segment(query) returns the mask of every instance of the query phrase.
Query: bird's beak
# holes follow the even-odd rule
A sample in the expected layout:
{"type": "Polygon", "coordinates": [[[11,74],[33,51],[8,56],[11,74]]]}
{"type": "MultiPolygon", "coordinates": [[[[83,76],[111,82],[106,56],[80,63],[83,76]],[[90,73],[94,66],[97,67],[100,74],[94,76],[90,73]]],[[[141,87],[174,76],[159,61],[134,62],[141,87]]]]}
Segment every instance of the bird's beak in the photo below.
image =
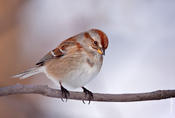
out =
{"type": "Polygon", "coordinates": [[[102,55],[105,55],[105,50],[99,49],[98,48],[97,52],[102,55]]]}

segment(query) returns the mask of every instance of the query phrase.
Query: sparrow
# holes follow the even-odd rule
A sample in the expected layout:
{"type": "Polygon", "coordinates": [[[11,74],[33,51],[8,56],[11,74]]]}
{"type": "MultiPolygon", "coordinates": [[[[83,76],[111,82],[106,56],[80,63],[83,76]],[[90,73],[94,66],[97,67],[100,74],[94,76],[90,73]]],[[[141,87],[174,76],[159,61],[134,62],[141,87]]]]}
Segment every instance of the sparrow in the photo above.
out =
{"type": "MultiPolygon", "coordinates": [[[[85,32],[83,32],[67,39],[63,41],[54,49],[48,52],[44,57],[40,59],[38,63],[36,63],[35,67],[29,69],[19,74],[12,76],[16,78],[24,79],[37,74],[40,73],[45,73],[47,77],[57,85],[59,84],[61,89],[62,97],[62,101],[65,97],[67,101],[67,99],[70,95],[69,91],[64,87],[67,87],[72,89],[77,88],[82,88],[84,93],[85,93],[85,98],[89,100],[89,104],[93,97],[93,93],[84,87],[87,83],[91,81],[100,71],[102,66],[103,61],[103,57],[108,46],[108,39],[105,33],[102,31],[98,29],[92,29],[85,32]]],[[[84,99],[83,102],[84,104],[84,99]]]]}

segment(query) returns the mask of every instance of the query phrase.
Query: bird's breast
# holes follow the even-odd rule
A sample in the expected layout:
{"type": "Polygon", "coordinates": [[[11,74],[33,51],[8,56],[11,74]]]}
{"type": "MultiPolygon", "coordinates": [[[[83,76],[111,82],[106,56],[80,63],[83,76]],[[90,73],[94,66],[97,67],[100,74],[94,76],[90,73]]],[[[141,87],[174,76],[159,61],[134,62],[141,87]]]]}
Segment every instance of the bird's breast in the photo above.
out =
{"type": "Polygon", "coordinates": [[[99,72],[101,68],[102,62],[101,63],[100,59],[97,61],[91,60],[87,58],[77,69],[73,70],[69,73],[67,75],[64,79],[63,81],[62,79],[64,85],[65,84],[67,86],[71,86],[71,88],[75,88],[82,87],[88,83],[90,81],[95,78],[95,77],[99,72]]]}
{"type": "Polygon", "coordinates": [[[102,62],[102,57],[100,56],[93,56],[93,58],[89,58],[89,56],[81,55],[74,55],[70,57],[65,57],[58,59],[53,60],[46,65],[46,73],[49,78],[53,81],[61,82],[65,87],[74,88],[82,87],[85,85],[96,76],[99,72],[101,68],[102,62]]]}

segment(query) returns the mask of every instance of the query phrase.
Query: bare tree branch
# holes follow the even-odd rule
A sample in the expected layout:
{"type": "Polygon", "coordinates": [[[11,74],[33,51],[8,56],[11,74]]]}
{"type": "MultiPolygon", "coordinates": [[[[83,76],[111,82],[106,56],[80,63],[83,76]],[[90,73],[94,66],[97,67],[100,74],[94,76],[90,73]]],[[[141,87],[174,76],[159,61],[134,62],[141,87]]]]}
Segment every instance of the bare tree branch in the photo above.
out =
{"type": "MultiPolygon", "coordinates": [[[[155,100],[159,100],[164,99],[171,98],[175,97],[175,90],[159,90],[157,91],[149,92],[145,93],[141,93],[125,94],[106,94],[94,93],[94,99],[91,101],[95,101],[112,102],[127,102],[142,101],[155,100]]],[[[61,98],[61,91],[59,90],[54,89],[47,87],[49,86],[43,85],[23,85],[17,84],[17,85],[5,87],[0,88],[0,96],[4,96],[20,94],[39,94],[45,96],[57,98],[61,98]]],[[[80,92],[70,92],[70,96],[69,99],[80,100],[84,99],[84,93],[80,92]]]]}

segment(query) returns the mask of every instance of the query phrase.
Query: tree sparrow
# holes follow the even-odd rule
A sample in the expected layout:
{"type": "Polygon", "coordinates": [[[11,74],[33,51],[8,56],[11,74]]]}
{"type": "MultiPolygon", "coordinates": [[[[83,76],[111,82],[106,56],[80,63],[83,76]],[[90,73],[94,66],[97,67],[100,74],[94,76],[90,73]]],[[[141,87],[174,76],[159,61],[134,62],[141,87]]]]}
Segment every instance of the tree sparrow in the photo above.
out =
{"type": "Polygon", "coordinates": [[[43,72],[47,75],[48,78],[58,85],[58,83],[60,84],[62,95],[62,97],[67,99],[69,97],[69,93],[67,89],[63,88],[66,86],[72,88],[77,88],[81,87],[83,90],[85,94],[85,99],[86,97],[89,101],[93,99],[93,93],[85,88],[84,86],[98,74],[101,68],[103,61],[103,55],[105,55],[105,50],[107,49],[108,45],[108,39],[105,33],[100,30],[96,29],[92,29],[90,30],[79,34],[65,40],[57,47],[53,50],[49,52],[37,63],[35,67],[27,70],[21,73],[14,76],[12,77],[17,78],[24,79],[36,74],[43,72]]]}

